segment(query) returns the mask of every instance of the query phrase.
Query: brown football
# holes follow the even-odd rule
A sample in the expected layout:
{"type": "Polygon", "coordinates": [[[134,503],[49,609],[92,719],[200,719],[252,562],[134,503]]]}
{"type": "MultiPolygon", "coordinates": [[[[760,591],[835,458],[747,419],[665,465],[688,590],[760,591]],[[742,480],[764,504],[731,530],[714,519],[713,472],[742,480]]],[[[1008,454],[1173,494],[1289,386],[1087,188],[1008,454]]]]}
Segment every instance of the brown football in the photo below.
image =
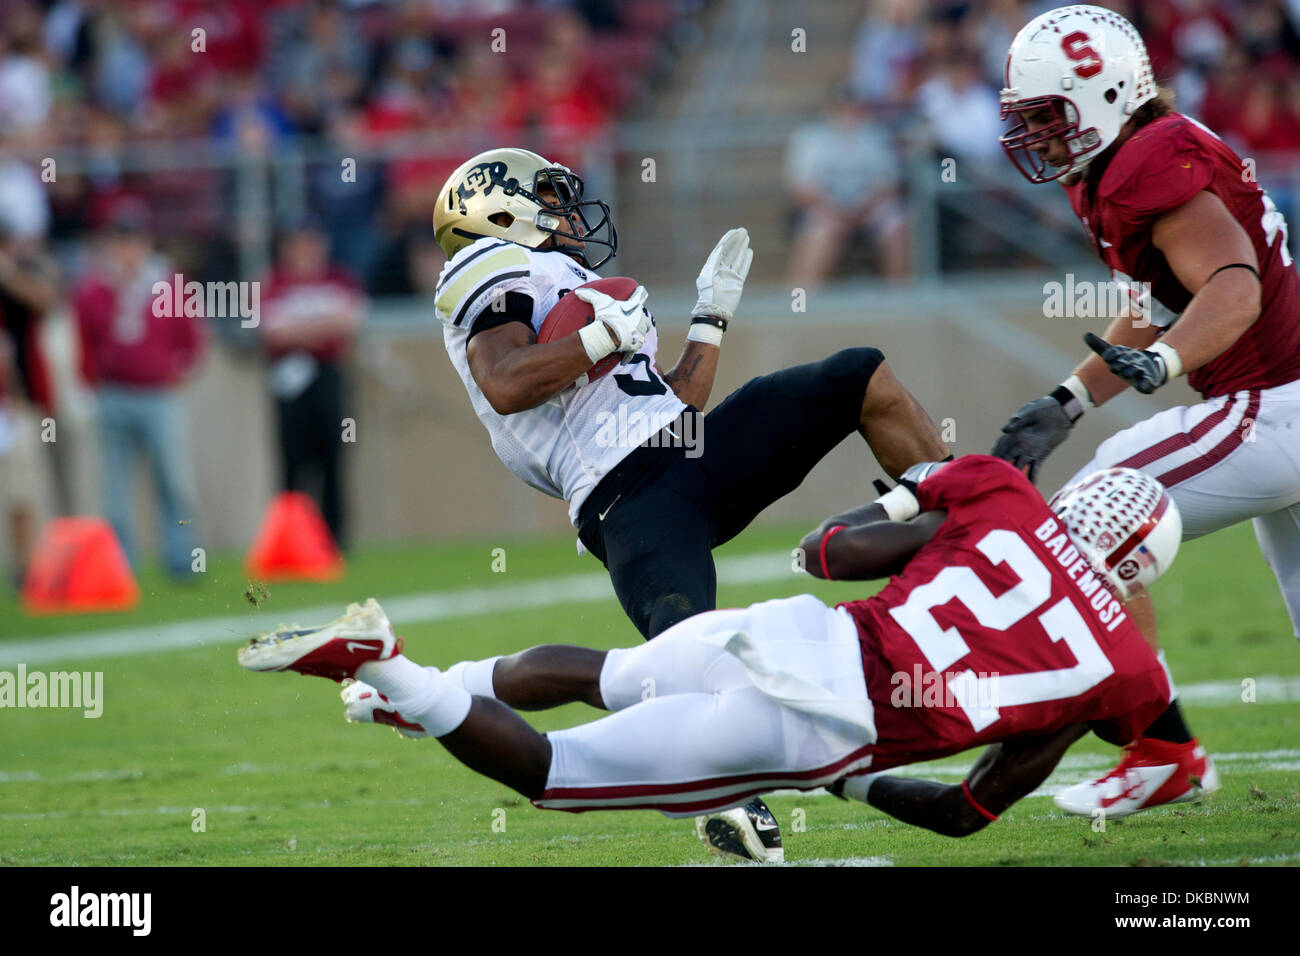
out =
{"type": "MultiPolygon", "coordinates": [[[[537,338],[538,343],[552,342],[574,333],[594,320],[594,312],[592,306],[571,293],[562,296],[546,317],[539,330],[537,338]]],[[[626,301],[635,291],[639,284],[636,280],[625,277],[609,277],[595,280],[577,288],[592,288],[621,301],[626,301]]],[[[621,353],[615,352],[594,364],[587,372],[588,382],[593,381],[611,371],[621,360],[621,353]]]]}

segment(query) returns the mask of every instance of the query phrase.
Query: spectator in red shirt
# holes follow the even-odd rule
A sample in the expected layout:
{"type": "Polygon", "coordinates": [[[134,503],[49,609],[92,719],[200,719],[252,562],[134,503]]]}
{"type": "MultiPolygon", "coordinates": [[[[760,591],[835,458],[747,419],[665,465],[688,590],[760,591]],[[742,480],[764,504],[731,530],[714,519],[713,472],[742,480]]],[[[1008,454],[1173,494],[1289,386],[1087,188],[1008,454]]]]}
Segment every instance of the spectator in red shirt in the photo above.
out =
{"type": "Polygon", "coordinates": [[[315,497],[327,526],[341,547],[345,542],[345,520],[341,479],[341,445],[344,438],[346,391],[342,363],[353,344],[367,311],[367,300],[359,282],[352,275],[330,261],[327,233],[314,222],[301,222],[286,230],[280,241],[276,265],[262,287],[259,333],[270,363],[270,387],[277,406],[283,490],[307,491],[315,484],[315,497]]]}
{"type": "Polygon", "coordinates": [[[149,208],[139,199],[127,199],[111,213],[101,261],[75,288],[74,303],[81,340],[83,377],[96,391],[102,452],[105,509],[128,557],[134,565],[139,559],[132,516],[131,466],[138,457],[146,461],[153,479],[162,538],[164,568],[174,577],[187,579],[191,572],[197,496],[188,439],[187,415],[182,390],[203,353],[203,333],[199,318],[172,309],[174,273],[168,263],[153,251],[149,208]],[[162,303],[154,290],[157,283],[166,283],[169,302],[162,303]]]}

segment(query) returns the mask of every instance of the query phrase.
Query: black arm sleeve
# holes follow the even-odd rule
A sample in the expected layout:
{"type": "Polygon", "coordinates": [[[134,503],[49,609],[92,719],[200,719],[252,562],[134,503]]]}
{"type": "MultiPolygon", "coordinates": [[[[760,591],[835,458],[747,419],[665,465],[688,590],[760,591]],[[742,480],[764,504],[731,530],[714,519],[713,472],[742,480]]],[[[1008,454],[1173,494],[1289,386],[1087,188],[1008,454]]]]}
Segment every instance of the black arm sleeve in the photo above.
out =
{"type": "Polygon", "coordinates": [[[494,308],[502,299],[497,300],[490,306],[481,311],[473,320],[467,341],[481,332],[504,325],[513,321],[521,322],[532,329],[533,301],[532,297],[524,293],[511,291],[504,294],[504,307],[500,309],[494,308]]]}

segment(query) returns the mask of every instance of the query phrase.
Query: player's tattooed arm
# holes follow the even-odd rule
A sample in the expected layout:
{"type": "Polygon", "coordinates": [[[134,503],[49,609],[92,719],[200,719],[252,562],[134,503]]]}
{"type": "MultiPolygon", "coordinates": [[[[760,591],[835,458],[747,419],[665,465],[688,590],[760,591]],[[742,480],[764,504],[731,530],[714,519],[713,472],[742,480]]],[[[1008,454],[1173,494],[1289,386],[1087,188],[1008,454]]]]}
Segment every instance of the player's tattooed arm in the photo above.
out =
{"type": "Polygon", "coordinates": [[[676,365],[661,376],[681,401],[703,412],[713,388],[721,348],[703,342],[688,340],[676,365]]]}
{"type": "MultiPolygon", "coordinates": [[[[962,785],[946,785],[931,781],[889,776],[877,776],[866,789],[866,802],[904,822],[948,836],[959,837],[977,832],[1043,783],[1071,745],[1088,731],[1084,725],[1070,725],[1051,737],[1012,740],[992,745],[982,753],[962,785]]],[[[854,787],[851,778],[845,789],[854,787]]]]}
{"type": "Polygon", "coordinates": [[[801,543],[804,570],[815,577],[831,580],[868,580],[898,574],[915,553],[935,535],[947,516],[947,511],[925,512],[908,522],[890,521],[880,504],[873,503],[862,508],[831,519],[805,537],[801,543]]]}

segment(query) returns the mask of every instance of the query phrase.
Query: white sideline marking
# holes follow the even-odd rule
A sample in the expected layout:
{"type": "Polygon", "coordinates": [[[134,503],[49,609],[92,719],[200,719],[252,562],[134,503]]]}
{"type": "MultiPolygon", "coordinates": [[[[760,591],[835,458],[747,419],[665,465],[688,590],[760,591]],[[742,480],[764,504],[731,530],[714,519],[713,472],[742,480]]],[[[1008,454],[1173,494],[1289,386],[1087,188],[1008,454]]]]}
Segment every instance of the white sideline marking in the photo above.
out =
{"type": "MultiPolygon", "coordinates": [[[[105,659],[204,646],[240,643],[255,635],[273,630],[285,621],[328,622],[343,613],[342,603],[293,610],[201,618],[145,626],[108,629],[0,642],[0,667],[41,664],[73,658],[105,659]]],[[[575,603],[613,602],[617,601],[606,571],[534,579],[512,584],[444,592],[427,592],[382,600],[387,615],[399,626],[575,603]]],[[[720,584],[750,584],[789,579],[794,594],[799,592],[798,575],[791,570],[791,549],[717,560],[717,573],[720,584]]],[[[629,626],[629,639],[635,637],[629,626]]]]}
{"type": "MultiPolygon", "coordinates": [[[[330,621],[343,610],[338,604],[289,611],[201,618],[143,627],[109,629],[0,642],[0,668],[56,662],[72,658],[107,659],[205,646],[240,643],[285,621],[330,621]]],[[[385,611],[399,626],[454,618],[471,617],[574,603],[593,603],[615,599],[608,576],[604,571],[529,580],[516,584],[442,592],[428,592],[383,600],[385,611]]],[[[716,563],[719,583],[742,585],[796,578],[791,569],[791,552],[782,550],[722,559],[716,563]]],[[[1221,680],[1178,686],[1181,701],[1211,707],[1241,703],[1241,681],[1221,680]]],[[[1300,676],[1256,676],[1255,694],[1257,703],[1300,701],[1300,676]]],[[[1065,767],[1072,758],[1067,756],[1060,766],[1065,767]]]]}

